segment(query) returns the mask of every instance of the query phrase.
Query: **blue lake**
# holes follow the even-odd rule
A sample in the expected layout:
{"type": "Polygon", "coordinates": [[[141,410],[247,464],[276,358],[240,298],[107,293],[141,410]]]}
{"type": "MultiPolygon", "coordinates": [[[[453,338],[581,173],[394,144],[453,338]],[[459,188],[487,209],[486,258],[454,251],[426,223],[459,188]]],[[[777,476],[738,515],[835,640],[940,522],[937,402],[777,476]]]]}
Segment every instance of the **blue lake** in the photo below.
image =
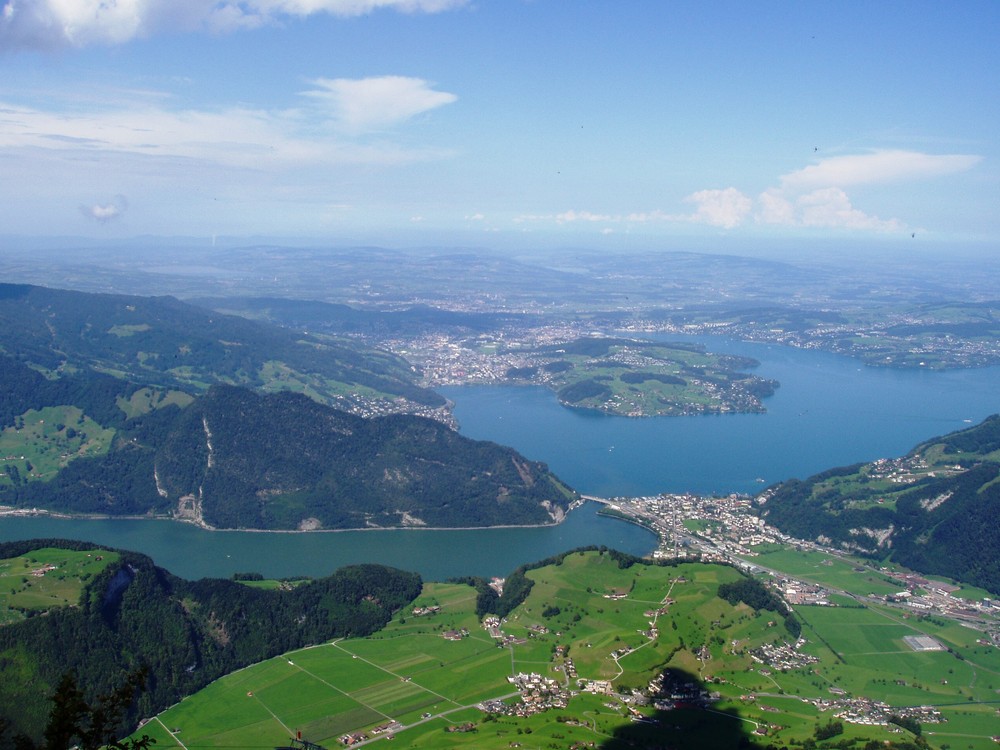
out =
{"type": "MultiPolygon", "coordinates": [[[[801,478],[834,466],[903,454],[922,440],[958,429],[1000,410],[1000,368],[938,372],[867,368],[847,358],[819,352],[701,337],[710,350],[748,355],[762,362],[756,373],[782,383],[775,395],[765,400],[767,414],[632,419],[563,408],[548,389],[537,387],[458,387],[441,390],[453,402],[463,435],[511,445],[530,458],[547,462],[553,471],[580,492],[601,496],[636,495],[690,491],[701,493],[755,492],[771,483],[793,477],[801,478]]],[[[519,565],[575,547],[603,543],[638,555],[650,552],[656,539],[644,529],[597,515],[594,504],[586,504],[558,527],[441,531],[378,531],[290,534],[203,531],[187,525],[158,521],[85,521],[44,518],[0,518],[0,541],[41,537],[84,539],[146,553],[162,566],[183,577],[228,576],[235,572],[258,571],[268,576],[323,575],[343,565],[358,562],[381,562],[421,573],[429,581],[464,575],[506,575],[519,565]]]]}
{"type": "Polygon", "coordinates": [[[690,337],[683,340],[704,342],[711,351],[748,355],[762,362],[753,372],[781,383],[774,396],[764,399],[767,413],[634,419],[562,407],[545,387],[453,387],[439,390],[455,403],[455,414],[465,435],[511,445],[529,458],[546,461],[552,470],[580,492],[601,496],[655,494],[663,491],[704,493],[755,492],[768,484],[794,477],[802,478],[831,467],[904,454],[922,440],[959,429],[1000,410],[1000,367],[936,372],[865,367],[852,359],[822,352],[709,337],[690,337]]]}

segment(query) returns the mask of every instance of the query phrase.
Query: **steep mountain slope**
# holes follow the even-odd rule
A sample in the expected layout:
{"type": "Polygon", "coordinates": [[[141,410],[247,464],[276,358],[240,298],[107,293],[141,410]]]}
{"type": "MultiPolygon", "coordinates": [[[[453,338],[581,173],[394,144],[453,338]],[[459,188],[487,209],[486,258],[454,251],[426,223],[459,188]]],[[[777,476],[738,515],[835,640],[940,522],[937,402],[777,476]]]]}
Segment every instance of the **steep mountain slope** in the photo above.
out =
{"type": "MultiPolygon", "coordinates": [[[[5,463],[7,475],[0,483],[0,503],[83,513],[172,516],[220,528],[303,529],[384,526],[480,526],[548,523],[560,517],[574,496],[539,463],[527,461],[511,449],[466,438],[433,420],[406,414],[364,419],[318,403],[300,393],[259,394],[238,386],[214,386],[187,407],[165,406],[126,420],[122,411],[102,425],[115,431],[99,454],[89,453],[68,438],[69,426],[44,436],[61,453],[62,466],[49,477],[16,461],[5,463]],[[71,447],[79,454],[67,461],[71,447]]],[[[68,384],[83,379],[83,385],[58,387],[63,381],[35,381],[36,374],[8,358],[0,382],[12,381],[11,394],[29,389],[15,384],[21,380],[43,386],[35,394],[57,402],[81,388],[89,397],[87,413],[112,414],[123,396],[113,388],[87,390],[91,377],[64,379],[68,384]]],[[[111,378],[97,378],[98,383],[128,390],[128,384],[111,378]]],[[[9,417],[34,407],[6,405],[9,417]]]]}
{"type": "Polygon", "coordinates": [[[761,513],[766,520],[787,533],[804,538],[825,538],[849,550],[891,559],[916,570],[969,582],[1000,595],[1000,415],[991,416],[978,425],[924,442],[902,458],[829,470],[803,481],[791,479],[764,492],[761,513]]]}

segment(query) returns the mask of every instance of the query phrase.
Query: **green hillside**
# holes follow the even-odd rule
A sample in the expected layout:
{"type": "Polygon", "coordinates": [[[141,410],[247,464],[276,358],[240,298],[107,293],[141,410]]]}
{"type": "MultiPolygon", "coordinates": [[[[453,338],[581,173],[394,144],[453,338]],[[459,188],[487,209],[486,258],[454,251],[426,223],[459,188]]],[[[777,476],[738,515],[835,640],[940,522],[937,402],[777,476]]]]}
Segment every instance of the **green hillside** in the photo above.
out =
{"type": "Polygon", "coordinates": [[[43,401],[73,398],[72,377],[48,382],[24,366],[9,360],[0,381],[12,383],[10,393],[18,392],[18,373],[31,383],[52,388],[52,395],[39,388],[19,408],[8,398],[7,420],[11,423],[0,435],[3,453],[0,503],[77,513],[174,517],[218,528],[298,529],[421,526],[443,527],[549,523],[560,518],[575,495],[540,465],[494,443],[467,439],[434,420],[404,414],[366,419],[323,405],[297,393],[260,394],[237,386],[214,386],[182,408],[167,393],[153,398],[149,392],[107,377],[99,382],[113,388],[87,390],[87,409],[103,415],[103,425],[78,406],[41,406],[43,401]],[[158,407],[128,419],[128,413],[153,399],[158,407]],[[29,403],[40,407],[18,414],[29,403]]]}
{"type": "Polygon", "coordinates": [[[128,719],[133,727],[138,716],[156,712],[223,675],[279,653],[335,637],[370,634],[383,626],[392,613],[419,594],[420,576],[375,565],[351,566],[326,577],[285,590],[263,590],[224,580],[184,581],[155,566],[150,559],[132,552],[109,552],[81,542],[37,541],[0,544],[0,573],[27,562],[39,569],[50,563],[56,568],[41,575],[33,588],[40,592],[43,578],[61,594],[45,607],[37,597],[28,602],[26,590],[0,591],[0,606],[20,611],[28,618],[0,627],[0,660],[4,677],[0,682],[0,726],[7,722],[12,729],[0,745],[18,733],[39,738],[49,712],[48,698],[65,672],[72,672],[87,696],[110,692],[127,673],[145,665],[149,670],[148,688],[128,719]],[[87,553],[105,558],[98,562],[87,553]]]}
{"type": "Polygon", "coordinates": [[[944,576],[985,588],[994,594],[1000,594],[1000,464],[1000,416],[993,415],[981,424],[924,442],[904,457],[829,470],[805,480],[789,480],[765,491],[760,512],[767,521],[790,535],[807,539],[823,537],[850,551],[892,560],[919,572],[944,576]]]}
{"type": "Polygon", "coordinates": [[[361,404],[360,397],[377,400],[404,398],[419,405],[440,406],[445,402],[439,395],[415,385],[411,367],[399,357],[345,340],[322,339],[273,325],[201,309],[170,297],[143,297],[87,293],[24,285],[0,284],[0,350],[47,373],[86,370],[107,373],[139,383],[198,392],[215,383],[242,384],[258,388],[303,390],[318,399],[347,406],[361,404]]]}
{"type": "Polygon", "coordinates": [[[327,748],[391,737],[398,748],[650,748],[654,747],[749,748],[834,747],[852,749],[939,747],[991,748],[1000,655],[977,644],[975,631],[926,619],[908,621],[878,607],[797,607],[795,616],[805,622],[801,641],[792,638],[773,610],[730,603],[719,594],[750,581],[732,567],[689,562],[653,565],[605,550],[568,552],[542,567],[529,566],[530,593],[501,620],[491,621],[476,613],[482,597],[465,583],[425,583],[421,595],[377,633],[290,652],[227,677],[152,719],[143,728],[162,748],[280,746],[296,735],[327,748]],[[905,644],[908,636],[930,636],[942,649],[920,652],[905,644]]]}

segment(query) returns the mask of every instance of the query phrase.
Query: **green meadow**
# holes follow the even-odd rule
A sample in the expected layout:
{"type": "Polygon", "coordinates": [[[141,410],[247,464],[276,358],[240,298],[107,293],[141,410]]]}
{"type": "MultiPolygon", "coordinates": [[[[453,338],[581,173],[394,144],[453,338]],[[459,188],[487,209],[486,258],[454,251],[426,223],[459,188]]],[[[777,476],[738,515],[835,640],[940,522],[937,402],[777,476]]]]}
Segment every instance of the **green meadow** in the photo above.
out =
{"type": "Polygon", "coordinates": [[[758,556],[747,558],[747,562],[767,568],[781,571],[796,578],[860,596],[894,594],[904,588],[899,582],[880,572],[865,566],[872,564],[825,552],[781,546],[760,550],[758,556]]]}
{"type": "Polygon", "coordinates": [[[0,560],[0,624],[17,621],[55,607],[78,605],[84,584],[111,563],[119,559],[118,553],[100,550],[86,551],[75,551],[51,548],[42,548],[22,556],[0,560]]]}
{"type": "Polygon", "coordinates": [[[48,480],[75,458],[86,456],[97,456],[106,454],[115,435],[115,429],[105,429],[75,406],[55,406],[30,411],[16,418],[16,424],[0,431],[0,487],[21,481],[48,480]]]}
{"type": "MultiPolygon", "coordinates": [[[[578,742],[611,749],[650,737],[669,743],[698,737],[698,747],[731,747],[752,737],[761,745],[798,746],[834,717],[833,700],[861,695],[897,706],[938,705],[947,722],[922,726],[933,747],[992,748],[1000,703],[1000,654],[976,642],[976,631],[940,620],[904,616],[898,609],[867,607],[797,607],[803,625],[803,652],[819,661],[783,667],[756,662],[750,652],[761,645],[786,643],[790,637],[775,613],[730,605],[716,595],[719,585],[740,577],[731,567],[690,563],[671,567],[637,564],[623,570],[610,556],[588,552],[569,554],[561,563],[527,572],[535,584],[528,598],[505,619],[501,631],[513,641],[504,646],[489,635],[475,614],[476,592],[464,584],[432,583],[382,631],[367,638],[339,640],[296,651],[231,674],[152,719],[140,730],[156,739],[158,748],[277,747],[297,735],[332,749],[345,734],[364,734],[372,741],[386,741],[372,731],[395,720],[394,748],[569,747],[578,742]],[[668,668],[683,673],[716,696],[710,710],[682,708],[663,712],[649,706],[628,706],[621,698],[668,668]],[[517,702],[510,675],[535,672],[573,691],[567,706],[526,717],[487,714],[474,706],[487,698],[517,702]],[[931,635],[945,648],[938,651],[915,652],[903,639],[908,635],[931,635]],[[609,680],[616,695],[590,694],[579,681],[609,680]],[[636,724],[632,712],[660,723],[636,724]],[[449,631],[460,634],[455,641],[442,637],[449,631]],[[418,616],[419,608],[438,608],[418,616]]],[[[844,722],[836,741],[905,740],[907,732],[844,722]]]]}
{"type": "Polygon", "coordinates": [[[129,399],[122,397],[117,398],[117,405],[125,414],[130,419],[170,405],[175,405],[182,408],[193,402],[194,397],[181,391],[173,390],[165,390],[148,387],[144,387],[135,391],[129,399]]]}

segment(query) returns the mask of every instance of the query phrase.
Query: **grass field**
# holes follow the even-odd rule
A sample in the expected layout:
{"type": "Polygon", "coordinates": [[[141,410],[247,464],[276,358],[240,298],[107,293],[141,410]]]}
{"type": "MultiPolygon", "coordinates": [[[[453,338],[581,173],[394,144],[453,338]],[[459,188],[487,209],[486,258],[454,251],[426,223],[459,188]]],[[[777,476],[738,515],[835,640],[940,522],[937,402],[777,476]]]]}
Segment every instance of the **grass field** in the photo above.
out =
{"type": "Polygon", "coordinates": [[[71,461],[77,457],[103,455],[107,453],[115,434],[115,429],[106,429],[82,413],[77,406],[54,406],[36,410],[30,410],[17,418],[15,426],[5,428],[0,434],[0,486],[9,485],[18,479],[29,481],[50,479],[71,461]]]}
{"type": "Polygon", "coordinates": [[[181,391],[173,390],[167,391],[149,387],[138,389],[128,400],[121,397],[117,400],[118,406],[129,419],[140,415],[148,413],[158,408],[163,408],[170,405],[176,405],[182,408],[193,402],[194,397],[181,391]]]}
{"type": "Polygon", "coordinates": [[[21,620],[25,618],[27,613],[44,611],[54,607],[67,606],[77,606],[84,584],[108,565],[118,560],[118,553],[100,550],[90,551],[77,551],[49,548],[42,548],[19,557],[0,560],[0,624],[21,620]]]}
{"type": "MultiPolygon", "coordinates": [[[[776,747],[799,745],[835,715],[829,701],[861,694],[897,706],[937,704],[948,722],[923,726],[933,745],[987,750],[998,725],[1000,658],[996,650],[976,643],[976,632],[944,621],[903,617],[899,610],[853,607],[799,607],[806,644],[801,651],[819,662],[780,666],[761,664],[750,655],[757,646],[786,644],[787,634],[775,614],[727,604],[715,594],[719,585],[740,575],[727,566],[685,564],[675,567],[636,565],[622,571],[611,557],[590,552],[569,554],[561,564],[527,572],[535,584],[529,597],[501,626],[514,643],[499,645],[474,615],[476,592],[465,585],[428,583],[416,602],[397,614],[388,627],[369,638],[340,640],[297,651],[229,675],[163,713],[144,727],[161,748],[275,747],[297,733],[332,749],[342,734],[359,733],[384,742],[372,729],[395,720],[394,748],[570,747],[575,741],[608,747],[648,737],[682,746],[734,747],[759,728],[776,747]],[[710,712],[683,708],[663,713],[650,707],[630,708],[618,697],[581,692],[577,680],[611,680],[620,697],[667,668],[680,670],[718,697],[710,712]],[[526,717],[487,715],[473,706],[481,700],[515,695],[510,675],[535,672],[574,691],[566,707],[526,717]],[[947,650],[918,652],[906,644],[903,636],[920,634],[936,637],[947,650]],[[636,724],[629,720],[630,709],[660,721],[660,725],[636,724]],[[452,642],[441,636],[464,628],[468,635],[452,642]],[[439,607],[433,614],[413,615],[417,607],[439,607]],[[445,731],[468,723],[474,732],[445,731]]],[[[901,739],[887,728],[846,723],[839,740],[901,739]]]]}
{"type": "Polygon", "coordinates": [[[798,550],[786,547],[761,552],[757,557],[747,559],[752,563],[771,569],[779,570],[793,577],[861,596],[893,594],[901,590],[902,585],[888,576],[864,567],[862,563],[852,561],[848,558],[814,550],[798,550]]]}

